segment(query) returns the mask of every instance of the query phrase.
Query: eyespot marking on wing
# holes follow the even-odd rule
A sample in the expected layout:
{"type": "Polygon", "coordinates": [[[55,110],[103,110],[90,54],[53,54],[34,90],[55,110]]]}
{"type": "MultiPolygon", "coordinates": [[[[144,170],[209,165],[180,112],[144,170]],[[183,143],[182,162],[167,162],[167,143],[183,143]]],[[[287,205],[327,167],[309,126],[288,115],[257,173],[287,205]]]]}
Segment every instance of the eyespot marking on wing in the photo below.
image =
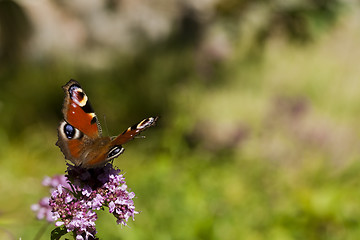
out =
{"type": "Polygon", "coordinates": [[[143,129],[149,127],[153,125],[157,119],[157,118],[150,117],[150,118],[145,119],[138,124],[137,124],[136,128],[139,129],[143,129]]]}
{"type": "Polygon", "coordinates": [[[60,125],[59,129],[60,134],[62,134],[64,138],[71,139],[80,139],[83,135],[78,129],[69,124],[65,121],[63,121],[60,125]]]}
{"type": "Polygon", "coordinates": [[[141,131],[144,130],[149,127],[153,126],[158,118],[159,117],[153,118],[155,117],[150,117],[143,120],[139,123],[132,126],[125,130],[122,134],[132,131],[137,130],[134,134],[136,134],[141,131]]]}
{"type": "Polygon", "coordinates": [[[68,92],[69,90],[70,97],[78,106],[83,107],[85,106],[88,100],[87,96],[78,84],[74,83],[74,84],[70,86],[68,92]]]}
{"type": "Polygon", "coordinates": [[[87,96],[80,86],[76,83],[74,83],[74,84],[70,86],[68,91],[69,91],[70,98],[74,101],[74,103],[81,107],[84,112],[93,115],[91,116],[95,116],[94,111],[87,96]]]}
{"type": "Polygon", "coordinates": [[[109,152],[106,159],[109,160],[116,158],[123,153],[125,149],[120,145],[117,145],[113,147],[109,152]]]}

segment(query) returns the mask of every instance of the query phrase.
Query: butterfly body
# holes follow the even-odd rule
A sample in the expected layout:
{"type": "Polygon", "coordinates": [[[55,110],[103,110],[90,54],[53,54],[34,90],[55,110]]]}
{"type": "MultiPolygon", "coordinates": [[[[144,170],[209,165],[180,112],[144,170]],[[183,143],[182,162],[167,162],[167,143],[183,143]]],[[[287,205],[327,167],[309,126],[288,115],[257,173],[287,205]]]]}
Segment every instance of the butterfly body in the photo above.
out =
{"type": "Polygon", "coordinates": [[[63,86],[65,94],[63,109],[64,120],[60,122],[58,129],[58,140],[56,144],[61,150],[66,158],[76,165],[86,168],[93,168],[102,166],[107,162],[117,157],[123,153],[124,149],[122,145],[134,138],[136,135],[155,124],[157,117],[153,117],[147,118],[131,127],[116,137],[105,137],[101,136],[101,127],[93,110],[87,96],[81,87],[79,83],[74,80],[70,80],[67,84],[63,86]]]}

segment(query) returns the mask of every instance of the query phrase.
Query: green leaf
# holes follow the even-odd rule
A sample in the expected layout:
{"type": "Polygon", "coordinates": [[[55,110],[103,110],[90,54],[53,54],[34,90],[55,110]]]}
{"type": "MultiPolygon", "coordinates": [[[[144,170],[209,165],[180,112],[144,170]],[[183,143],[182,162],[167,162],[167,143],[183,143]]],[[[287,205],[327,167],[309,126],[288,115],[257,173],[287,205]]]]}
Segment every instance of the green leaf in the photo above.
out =
{"type": "Polygon", "coordinates": [[[51,240],[59,240],[63,235],[67,234],[67,231],[65,227],[63,226],[62,226],[55,228],[51,233],[51,240]]]}

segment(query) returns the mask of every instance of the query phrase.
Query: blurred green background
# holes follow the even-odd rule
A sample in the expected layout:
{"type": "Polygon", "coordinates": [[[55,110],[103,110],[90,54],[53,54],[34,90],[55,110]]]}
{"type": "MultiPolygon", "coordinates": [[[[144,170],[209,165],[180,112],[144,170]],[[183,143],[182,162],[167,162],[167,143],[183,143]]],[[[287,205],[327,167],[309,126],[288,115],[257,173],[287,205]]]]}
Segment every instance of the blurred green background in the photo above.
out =
{"type": "MultiPolygon", "coordinates": [[[[41,183],[44,176],[64,173],[66,167],[62,154],[55,145],[64,94],[61,88],[71,77],[80,82],[91,100],[106,135],[116,135],[145,117],[157,115],[161,116],[157,126],[147,131],[145,140],[137,139],[125,145],[126,152],[114,163],[124,171],[128,186],[136,193],[135,205],[140,214],[126,227],[117,226],[113,217],[107,213],[99,213],[97,228],[100,239],[280,239],[358,239],[360,235],[360,147],[360,67],[360,9],[357,1],[325,0],[268,0],[210,0],[204,1],[170,0],[42,1],[1,0],[0,5],[0,239],[35,239],[45,223],[37,220],[29,207],[49,192],[41,183]]],[[[47,227],[41,239],[49,239],[52,225],[47,227]]]]}

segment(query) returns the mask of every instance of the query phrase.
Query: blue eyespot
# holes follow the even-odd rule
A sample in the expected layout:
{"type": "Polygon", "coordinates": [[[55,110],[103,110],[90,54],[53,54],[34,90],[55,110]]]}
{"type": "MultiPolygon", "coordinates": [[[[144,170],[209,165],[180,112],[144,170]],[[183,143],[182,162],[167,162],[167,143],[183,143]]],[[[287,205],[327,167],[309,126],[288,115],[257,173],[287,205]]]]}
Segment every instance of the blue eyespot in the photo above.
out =
{"type": "Polygon", "coordinates": [[[64,132],[66,136],[68,139],[72,139],[74,137],[75,133],[75,128],[71,125],[69,124],[65,124],[64,127],[64,132]]]}
{"type": "Polygon", "coordinates": [[[124,149],[121,145],[117,145],[119,146],[114,146],[109,152],[107,157],[107,161],[108,160],[118,157],[121,154],[123,153],[124,149]]]}

